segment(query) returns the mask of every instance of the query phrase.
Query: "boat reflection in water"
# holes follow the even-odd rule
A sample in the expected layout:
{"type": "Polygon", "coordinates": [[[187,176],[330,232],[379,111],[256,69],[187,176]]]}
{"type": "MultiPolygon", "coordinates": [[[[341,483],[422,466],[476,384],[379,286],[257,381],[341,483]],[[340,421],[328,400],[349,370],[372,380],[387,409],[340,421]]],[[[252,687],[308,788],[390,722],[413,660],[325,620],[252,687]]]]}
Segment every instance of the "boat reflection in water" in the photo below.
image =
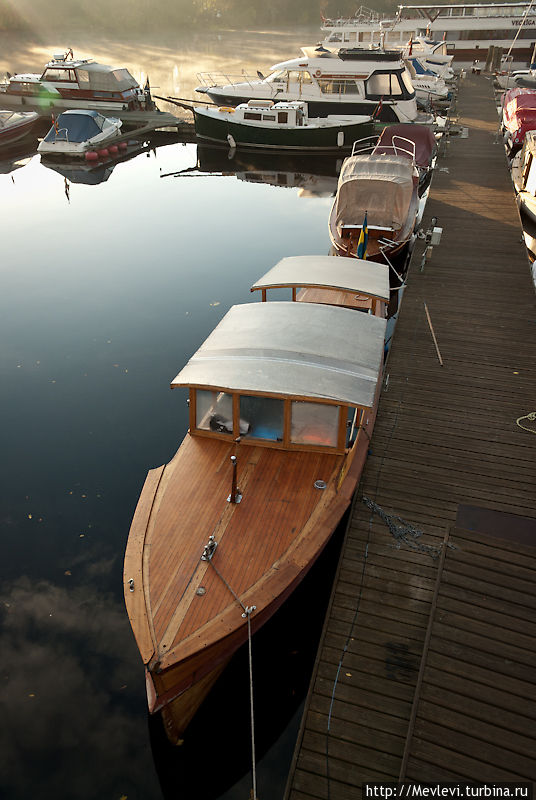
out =
{"type": "Polygon", "coordinates": [[[172,174],[174,175],[202,173],[219,174],[226,176],[235,175],[238,180],[256,183],[268,184],[284,188],[298,188],[300,197],[331,197],[336,192],[338,176],[343,158],[332,156],[275,154],[270,152],[240,152],[224,147],[197,145],[197,162],[195,166],[172,174]]]}
{"type": "Polygon", "coordinates": [[[115,167],[119,164],[131,160],[144,153],[154,152],[159,147],[182,141],[177,135],[166,132],[153,132],[150,137],[138,140],[133,138],[126,143],[126,147],[115,154],[108,155],[96,162],[92,161],[85,161],[79,157],[70,158],[53,155],[41,155],[41,162],[43,166],[58,173],[71,183],[90,185],[97,185],[108,180],[115,167]]]}
{"type": "MultiPolygon", "coordinates": [[[[321,556],[305,579],[274,617],[257,632],[252,642],[256,768],[259,797],[282,797],[292,757],[336,569],[347,519],[346,514],[321,556]]],[[[159,718],[149,715],[150,741],[157,773],[165,800],[189,800],[196,795],[206,800],[245,798],[249,796],[252,766],[248,652],[246,645],[237,652],[192,721],[179,748],[170,745],[159,718]]]]}

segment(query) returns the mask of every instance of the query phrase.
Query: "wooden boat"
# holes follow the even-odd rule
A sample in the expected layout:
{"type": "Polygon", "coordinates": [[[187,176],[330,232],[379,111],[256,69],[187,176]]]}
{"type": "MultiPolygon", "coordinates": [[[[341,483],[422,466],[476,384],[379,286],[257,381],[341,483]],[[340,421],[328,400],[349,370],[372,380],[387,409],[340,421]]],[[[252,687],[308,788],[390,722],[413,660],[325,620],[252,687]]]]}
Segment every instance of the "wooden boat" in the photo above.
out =
{"type": "Polygon", "coordinates": [[[419,177],[415,162],[415,144],[408,140],[393,143],[390,147],[381,145],[371,153],[367,152],[370,145],[356,142],[351,156],[344,160],[340,173],[336,195],[329,218],[329,231],[334,250],[339,255],[357,257],[359,239],[366,219],[368,230],[368,240],[366,258],[375,261],[390,263],[396,258],[401,258],[413,234],[419,208],[419,177]]]}
{"type": "MultiPolygon", "coordinates": [[[[366,458],[380,390],[386,322],[378,308],[389,299],[387,269],[383,268],[382,288],[366,263],[361,284],[359,261],[350,272],[344,259],[309,257],[316,287],[351,295],[372,293],[377,303],[375,314],[319,303],[279,301],[234,305],[170,385],[188,388],[190,428],[172,462],[149,472],[138,502],[127,543],[124,567],[125,604],[146,672],[149,712],[161,714],[169,740],[178,742],[194,713],[235,651],[271,617],[300,582],[323,549],[349,503],[366,458]],[[321,268],[328,279],[321,282],[321,268]]],[[[297,262],[288,260],[278,272],[277,283],[297,288],[286,270],[298,267],[297,262]]],[[[270,277],[252,287],[262,291],[274,282],[270,277]]]]}
{"type": "Polygon", "coordinates": [[[103,150],[117,139],[121,132],[122,121],[118,118],[106,117],[94,110],[79,109],[62,112],[54,121],[50,129],[38,147],[38,152],[49,156],[72,157],[84,157],[89,153],[103,150]]]}
{"type": "Polygon", "coordinates": [[[502,107],[502,127],[504,138],[510,157],[514,156],[522,146],[527,131],[536,129],[536,90],[525,88],[515,88],[505,91],[502,107]]]}
{"type": "Polygon", "coordinates": [[[67,52],[55,54],[45,67],[42,73],[23,73],[10,76],[6,82],[0,85],[0,107],[12,109],[21,107],[47,113],[53,108],[59,110],[78,108],[112,111],[119,115],[123,111],[154,108],[148,89],[143,90],[127,69],[100,64],[91,59],[75,59],[71,48],[67,52]]]}
{"type": "Polygon", "coordinates": [[[35,125],[40,116],[35,112],[26,112],[0,111],[0,146],[10,145],[30,135],[35,125]]]}
{"type": "Polygon", "coordinates": [[[194,109],[196,137],[207,141],[228,143],[231,147],[323,152],[336,151],[345,148],[349,150],[356,139],[374,135],[376,128],[371,116],[342,117],[333,115],[317,118],[309,118],[307,103],[296,101],[274,103],[270,100],[251,100],[236,107],[202,108],[194,109]]]}

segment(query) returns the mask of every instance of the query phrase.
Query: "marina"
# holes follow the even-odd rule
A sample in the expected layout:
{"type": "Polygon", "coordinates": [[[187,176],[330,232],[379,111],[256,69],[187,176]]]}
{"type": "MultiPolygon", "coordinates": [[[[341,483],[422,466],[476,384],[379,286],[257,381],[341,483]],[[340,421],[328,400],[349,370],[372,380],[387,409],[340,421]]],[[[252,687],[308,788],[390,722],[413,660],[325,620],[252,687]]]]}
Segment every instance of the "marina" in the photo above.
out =
{"type": "MultiPolygon", "coordinates": [[[[172,102],[195,106],[196,77],[153,79],[161,111],[139,109],[119,126],[107,154],[71,159],[36,154],[49,112],[26,140],[5,146],[0,177],[5,219],[2,374],[5,466],[2,487],[6,554],[2,577],[3,702],[8,722],[0,739],[7,761],[0,788],[12,800],[26,800],[38,780],[42,797],[201,798],[205,800],[361,798],[363,781],[534,781],[531,691],[535,555],[533,357],[534,284],[516,203],[492,75],[478,71],[457,77],[441,127],[402,123],[380,133],[384,96],[362,88],[373,102],[374,136],[363,158],[398,164],[390,179],[403,190],[378,191],[377,205],[347,188],[349,249],[330,256],[330,213],[337,205],[348,160],[339,133],[332,156],[244,149],[227,132],[219,147],[196,138],[192,116],[172,102]],[[400,229],[402,257],[390,258],[400,229]],[[87,759],[101,764],[98,774],[88,774],[87,759]]],[[[266,33],[262,60],[243,34],[218,37],[220,64],[240,41],[244,75],[252,63],[285,65],[309,36],[298,30],[292,40],[266,33]]],[[[304,100],[249,100],[245,109],[269,109],[304,105],[304,100]]],[[[148,92],[149,82],[119,46],[121,63],[148,92]]],[[[379,185],[379,177],[367,160],[367,177],[379,185]]],[[[168,46],[165,37],[157,43],[161,59],[168,46]]],[[[237,111],[213,109],[216,119],[237,111]]]]}

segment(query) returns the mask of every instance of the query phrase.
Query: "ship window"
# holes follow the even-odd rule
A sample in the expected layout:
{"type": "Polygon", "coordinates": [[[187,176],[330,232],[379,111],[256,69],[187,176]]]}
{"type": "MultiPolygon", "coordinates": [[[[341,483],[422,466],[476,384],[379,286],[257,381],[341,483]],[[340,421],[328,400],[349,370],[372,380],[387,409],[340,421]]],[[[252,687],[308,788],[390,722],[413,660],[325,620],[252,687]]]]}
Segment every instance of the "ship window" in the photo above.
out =
{"type": "Polygon", "coordinates": [[[272,82],[277,83],[286,82],[287,78],[287,74],[288,74],[286,70],[280,70],[269,75],[266,79],[267,82],[272,82]]]}
{"type": "Polygon", "coordinates": [[[47,80],[54,81],[69,80],[69,70],[49,69],[51,68],[45,70],[42,76],[42,79],[47,80]]]}
{"type": "Polygon", "coordinates": [[[241,430],[247,425],[247,432],[242,435],[252,438],[274,441],[282,441],[284,425],[284,400],[273,398],[241,395],[240,400],[240,423],[241,430]]]}
{"type": "Polygon", "coordinates": [[[288,112],[284,111],[286,112],[278,112],[278,120],[277,118],[278,123],[285,124],[288,122],[288,112]]]}
{"type": "Polygon", "coordinates": [[[318,83],[322,93],[327,94],[336,94],[340,95],[355,94],[361,95],[359,83],[352,79],[344,79],[319,79],[318,83]]]}
{"type": "Polygon", "coordinates": [[[332,447],[337,446],[339,417],[339,406],[300,401],[293,401],[291,405],[291,442],[297,444],[303,444],[332,447]]]}
{"type": "Polygon", "coordinates": [[[196,395],[196,427],[201,430],[210,430],[215,432],[233,434],[233,414],[232,395],[224,392],[201,390],[197,390],[196,395]]]}
{"type": "Polygon", "coordinates": [[[311,76],[309,72],[305,70],[301,72],[301,80],[302,84],[312,84],[312,80],[311,76]]]}
{"type": "Polygon", "coordinates": [[[385,73],[376,72],[371,75],[367,81],[367,96],[373,97],[378,96],[386,97],[395,96],[401,96],[403,91],[399,83],[397,74],[389,72],[385,73]]]}
{"type": "Polygon", "coordinates": [[[275,121],[276,119],[275,115],[271,114],[270,115],[266,114],[264,114],[262,118],[265,121],[275,121]]]}
{"type": "Polygon", "coordinates": [[[262,113],[244,112],[244,119],[251,120],[258,120],[258,121],[262,120],[262,113]]]}

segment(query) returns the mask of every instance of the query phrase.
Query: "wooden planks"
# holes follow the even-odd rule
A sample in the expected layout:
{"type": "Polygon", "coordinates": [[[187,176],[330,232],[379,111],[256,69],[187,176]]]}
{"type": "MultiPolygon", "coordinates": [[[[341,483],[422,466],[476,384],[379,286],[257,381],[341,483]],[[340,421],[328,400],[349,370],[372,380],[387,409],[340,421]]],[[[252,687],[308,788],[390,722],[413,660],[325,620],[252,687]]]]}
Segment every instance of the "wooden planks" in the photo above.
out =
{"type": "Polygon", "coordinates": [[[536,409],[535,298],[503,147],[495,136],[498,123],[490,82],[483,76],[468,76],[459,91],[460,124],[469,128],[469,139],[452,140],[435,174],[424,222],[436,215],[444,237],[421,269],[423,248],[417,245],[387,368],[388,373],[368,459],[348,531],[286,793],[287,800],[361,798],[361,785],[366,780],[536,780],[534,708],[535,614],[535,542],[498,539],[489,528],[476,532],[455,527],[459,506],[485,507],[492,514],[509,514],[514,532],[516,516],[535,519],[536,436],[517,427],[515,419],[536,409]],[[443,560],[432,558],[429,551],[400,546],[383,521],[360,501],[362,493],[424,533],[412,543],[440,546],[447,530],[456,549],[443,549],[443,560]],[[424,309],[426,302],[445,366],[440,366],[424,309]]]}

